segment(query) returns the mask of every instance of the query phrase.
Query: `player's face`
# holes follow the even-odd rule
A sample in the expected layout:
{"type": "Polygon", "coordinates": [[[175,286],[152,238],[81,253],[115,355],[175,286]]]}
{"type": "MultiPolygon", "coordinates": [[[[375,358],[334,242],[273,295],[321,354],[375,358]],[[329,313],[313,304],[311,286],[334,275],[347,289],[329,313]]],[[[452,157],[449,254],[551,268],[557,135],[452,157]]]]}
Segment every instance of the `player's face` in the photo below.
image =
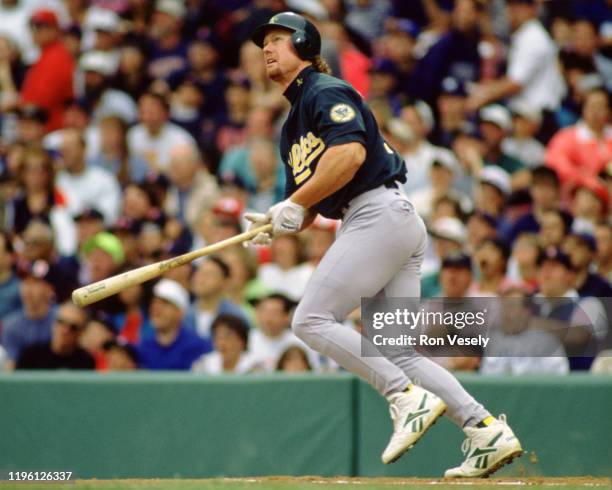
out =
{"type": "Polygon", "coordinates": [[[296,71],[302,61],[297,55],[293,47],[291,39],[291,32],[284,29],[271,29],[264,38],[263,49],[264,60],[268,77],[273,80],[277,80],[281,79],[286,75],[296,71]]]}

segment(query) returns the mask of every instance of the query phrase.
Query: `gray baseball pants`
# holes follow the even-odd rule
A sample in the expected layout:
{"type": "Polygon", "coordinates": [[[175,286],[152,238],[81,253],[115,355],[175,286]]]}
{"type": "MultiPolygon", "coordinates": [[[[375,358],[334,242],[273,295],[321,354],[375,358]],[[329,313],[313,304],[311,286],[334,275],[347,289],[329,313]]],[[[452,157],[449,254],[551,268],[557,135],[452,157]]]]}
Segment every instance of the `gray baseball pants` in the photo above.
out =
{"type": "Polygon", "coordinates": [[[404,390],[414,379],[424,388],[439,396],[447,405],[447,416],[461,427],[475,424],[490,415],[459,383],[453,375],[437,364],[412,350],[404,350],[392,358],[361,356],[361,342],[368,342],[357,332],[342,324],[347,315],[360,305],[361,298],[383,294],[388,297],[420,297],[420,270],[427,239],[425,225],[403,193],[396,189],[388,189],[382,186],[357,196],[350,202],[336,239],[312,275],[304,295],[295,312],[292,326],[295,334],[316,351],[331,358],[344,368],[368,382],[384,396],[404,390]]]}

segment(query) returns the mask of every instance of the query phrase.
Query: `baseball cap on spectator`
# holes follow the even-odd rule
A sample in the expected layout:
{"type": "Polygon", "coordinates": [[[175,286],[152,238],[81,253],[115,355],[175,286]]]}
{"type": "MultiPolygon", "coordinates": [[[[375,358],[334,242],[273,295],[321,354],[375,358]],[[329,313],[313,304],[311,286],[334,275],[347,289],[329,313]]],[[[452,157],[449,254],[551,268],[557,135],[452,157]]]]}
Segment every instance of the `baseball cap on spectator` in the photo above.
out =
{"type": "Polygon", "coordinates": [[[397,18],[393,24],[394,29],[393,30],[397,32],[402,32],[407,34],[413,38],[416,39],[420,33],[420,29],[418,25],[413,21],[409,19],[405,18],[397,18]]]}
{"type": "Polygon", "coordinates": [[[392,75],[397,75],[397,70],[393,62],[388,59],[384,58],[374,58],[368,70],[371,73],[380,73],[392,75]]]}
{"type": "Polygon", "coordinates": [[[99,249],[111,256],[116,265],[120,265],[124,262],[125,256],[123,246],[119,238],[113,234],[105,231],[98,233],[88,240],[83,246],[83,252],[87,255],[95,249],[99,249]]]}
{"type": "Polygon", "coordinates": [[[479,219],[484,222],[491,227],[496,229],[498,224],[497,219],[492,215],[488,213],[478,210],[477,210],[469,217],[471,218],[475,217],[475,218],[479,219]]]}
{"type": "Polygon", "coordinates": [[[176,18],[176,19],[181,20],[184,18],[187,12],[185,7],[182,1],[178,0],[158,0],[155,4],[155,11],[164,13],[176,18]]]}
{"type": "Polygon", "coordinates": [[[467,97],[467,92],[465,88],[465,84],[461,80],[454,77],[447,77],[442,80],[441,87],[441,94],[459,97],[467,97]]]}
{"type": "Polygon", "coordinates": [[[600,74],[596,73],[587,73],[579,78],[577,85],[577,91],[582,94],[585,94],[593,90],[598,89],[605,88],[605,82],[603,78],[600,74]]]}
{"type": "Polygon", "coordinates": [[[567,270],[572,270],[572,266],[571,261],[569,255],[565,254],[560,248],[552,246],[554,247],[549,247],[541,251],[538,257],[537,261],[537,265],[540,266],[547,261],[554,261],[559,263],[563,265],[567,270]]]}
{"type": "Polygon", "coordinates": [[[488,184],[498,189],[504,196],[508,196],[511,191],[510,177],[508,173],[501,168],[493,165],[489,165],[484,167],[483,167],[479,175],[480,182],[488,184]]]}
{"type": "Polygon", "coordinates": [[[52,285],[53,274],[49,263],[44,260],[37,259],[32,262],[24,261],[18,263],[17,271],[18,275],[21,279],[32,278],[38,279],[46,282],[52,285]]]}
{"type": "Polygon", "coordinates": [[[282,301],[285,310],[289,311],[298,304],[297,302],[291,299],[284,294],[276,291],[264,291],[259,295],[250,299],[250,303],[256,306],[262,301],[269,299],[277,299],[282,301]]]}
{"type": "Polygon", "coordinates": [[[110,55],[101,51],[89,51],[82,55],[79,61],[79,69],[84,72],[88,71],[98,73],[106,77],[113,75],[115,68],[110,55]]]}
{"type": "Polygon", "coordinates": [[[35,11],[31,17],[30,22],[31,25],[45,25],[57,27],[59,26],[59,22],[58,17],[55,11],[51,9],[46,8],[42,8],[35,11]]]}
{"type": "Polygon", "coordinates": [[[432,166],[442,167],[454,173],[454,172],[458,170],[458,166],[454,160],[444,154],[439,154],[436,158],[432,163],[432,166]]]}
{"type": "Polygon", "coordinates": [[[212,208],[213,213],[219,216],[229,217],[235,220],[239,220],[244,208],[243,204],[239,200],[232,197],[222,197],[215,202],[212,208]]]}
{"type": "Polygon", "coordinates": [[[454,268],[463,268],[471,270],[472,266],[472,262],[470,256],[463,253],[457,252],[452,252],[444,256],[441,266],[443,268],[453,267],[454,268]]]}
{"type": "Polygon", "coordinates": [[[549,167],[543,165],[535,168],[531,170],[532,181],[532,185],[539,184],[551,185],[558,188],[560,184],[560,180],[555,170],[549,167]]]}
{"type": "Polygon", "coordinates": [[[189,294],[178,282],[170,279],[162,279],[153,287],[153,296],[160,298],[173,304],[184,314],[189,309],[189,294]]]}
{"type": "Polygon", "coordinates": [[[577,233],[571,233],[567,236],[573,236],[579,239],[581,243],[589,248],[591,252],[596,252],[597,248],[596,241],[593,235],[589,233],[585,232],[581,232],[577,233]]]}
{"type": "Polygon", "coordinates": [[[103,221],[104,218],[101,212],[94,208],[86,208],[79,213],[74,217],[74,221],[78,222],[82,220],[98,220],[103,221]]]}
{"type": "Polygon", "coordinates": [[[27,104],[19,108],[16,112],[18,119],[27,120],[32,120],[38,122],[42,124],[46,124],[48,117],[47,112],[41,108],[35,105],[31,104],[27,104]]]}
{"type": "Polygon", "coordinates": [[[435,124],[435,119],[431,108],[425,101],[419,100],[414,103],[414,107],[422,122],[426,128],[428,132],[432,130],[435,124]]]}
{"type": "Polygon", "coordinates": [[[86,23],[87,27],[92,30],[113,33],[118,31],[120,23],[120,18],[114,11],[104,8],[91,8],[86,23]]]}
{"type": "Polygon", "coordinates": [[[542,113],[540,109],[536,107],[525,102],[515,101],[510,104],[509,108],[512,114],[515,116],[521,117],[531,122],[539,124],[542,122],[542,113]]]}
{"type": "Polygon", "coordinates": [[[508,133],[512,128],[512,121],[510,112],[504,107],[498,104],[492,104],[482,108],[479,112],[479,117],[481,122],[488,122],[496,125],[508,133]]]}
{"type": "Polygon", "coordinates": [[[462,245],[466,242],[467,234],[465,226],[459,219],[451,217],[440,217],[432,223],[429,230],[429,234],[433,237],[452,241],[462,245]]]}

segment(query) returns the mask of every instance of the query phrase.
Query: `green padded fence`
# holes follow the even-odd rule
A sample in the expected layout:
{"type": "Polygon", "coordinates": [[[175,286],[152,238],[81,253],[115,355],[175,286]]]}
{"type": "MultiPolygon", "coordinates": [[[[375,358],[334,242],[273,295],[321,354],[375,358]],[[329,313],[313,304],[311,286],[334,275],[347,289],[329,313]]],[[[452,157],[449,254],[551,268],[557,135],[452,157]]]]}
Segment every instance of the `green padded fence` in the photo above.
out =
{"type": "MultiPolygon", "coordinates": [[[[446,420],[439,421],[418,445],[394,465],[384,466],[379,457],[392,429],[385,402],[372,388],[349,375],[310,376],[306,375],[277,375],[234,377],[206,377],[180,373],[146,373],[106,374],[84,373],[19,373],[0,375],[0,470],[61,469],[74,471],[80,478],[140,478],[278,475],[440,476],[446,468],[460,462],[463,432],[446,420]]],[[[495,414],[505,412],[528,453],[505,471],[506,475],[612,475],[612,378],[583,375],[560,377],[486,377],[461,374],[460,379],[470,391],[495,414]]]]}

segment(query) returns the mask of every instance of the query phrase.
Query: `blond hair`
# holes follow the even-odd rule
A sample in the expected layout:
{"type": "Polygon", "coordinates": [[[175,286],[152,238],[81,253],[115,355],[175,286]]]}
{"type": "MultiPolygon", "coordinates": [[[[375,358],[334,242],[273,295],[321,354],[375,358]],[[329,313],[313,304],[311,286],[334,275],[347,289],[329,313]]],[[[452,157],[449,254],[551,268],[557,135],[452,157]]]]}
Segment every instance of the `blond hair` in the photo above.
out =
{"type": "Polygon", "coordinates": [[[318,55],[313,58],[312,63],[314,67],[317,72],[324,73],[329,75],[332,74],[331,69],[325,60],[319,55],[318,55]]]}

